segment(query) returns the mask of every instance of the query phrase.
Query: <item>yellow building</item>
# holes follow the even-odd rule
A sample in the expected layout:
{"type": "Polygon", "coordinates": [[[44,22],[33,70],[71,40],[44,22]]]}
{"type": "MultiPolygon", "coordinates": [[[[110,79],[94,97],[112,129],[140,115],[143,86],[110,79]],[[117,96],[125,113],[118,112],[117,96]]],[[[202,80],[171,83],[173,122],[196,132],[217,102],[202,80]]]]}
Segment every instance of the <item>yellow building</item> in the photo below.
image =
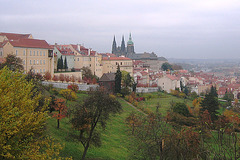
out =
{"type": "Polygon", "coordinates": [[[109,57],[103,57],[102,60],[103,70],[103,74],[106,73],[115,73],[117,70],[117,66],[119,65],[120,67],[121,72],[123,70],[129,72],[132,77],[133,75],[133,64],[132,59],[125,57],[113,57],[107,56],[109,57]]]}
{"type": "Polygon", "coordinates": [[[0,33],[0,40],[2,44],[2,50],[3,52],[2,57],[6,57],[9,54],[13,54],[22,59],[23,61],[24,71],[27,72],[32,68],[35,73],[40,73],[44,74],[46,72],[50,72],[53,76],[54,70],[53,49],[50,47],[48,43],[44,40],[33,39],[31,35],[29,34],[20,34],[4,33],[0,33]]]}

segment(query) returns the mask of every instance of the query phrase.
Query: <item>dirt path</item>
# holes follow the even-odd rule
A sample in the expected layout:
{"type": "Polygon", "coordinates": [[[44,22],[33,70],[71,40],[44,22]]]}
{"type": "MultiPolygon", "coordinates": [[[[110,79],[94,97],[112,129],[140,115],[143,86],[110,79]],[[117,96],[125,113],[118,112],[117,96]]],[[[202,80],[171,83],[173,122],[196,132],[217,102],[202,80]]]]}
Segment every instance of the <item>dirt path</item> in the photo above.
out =
{"type": "Polygon", "coordinates": [[[137,111],[145,115],[146,116],[148,115],[141,110],[137,108],[133,105],[125,100],[126,99],[120,98],[133,108],[137,111]]]}

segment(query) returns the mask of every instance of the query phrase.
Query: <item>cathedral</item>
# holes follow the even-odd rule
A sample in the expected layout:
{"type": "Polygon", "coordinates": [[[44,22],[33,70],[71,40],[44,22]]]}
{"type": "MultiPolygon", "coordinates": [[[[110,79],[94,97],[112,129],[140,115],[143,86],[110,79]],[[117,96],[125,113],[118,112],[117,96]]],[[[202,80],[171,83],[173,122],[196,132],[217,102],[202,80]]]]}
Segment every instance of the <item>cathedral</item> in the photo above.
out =
{"type": "Polygon", "coordinates": [[[117,46],[116,40],[114,35],[114,38],[112,46],[112,53],[116,55],[117,56],[123,56],[128,57],[134,54],[135,54],[134,49],[134,44],[132,40],[131,33],[130,33],[128,42],[127,43],[127,47],[125,47],[125,43],[124,36],[122,36],[122,39],[121,46],[117,46]]]}

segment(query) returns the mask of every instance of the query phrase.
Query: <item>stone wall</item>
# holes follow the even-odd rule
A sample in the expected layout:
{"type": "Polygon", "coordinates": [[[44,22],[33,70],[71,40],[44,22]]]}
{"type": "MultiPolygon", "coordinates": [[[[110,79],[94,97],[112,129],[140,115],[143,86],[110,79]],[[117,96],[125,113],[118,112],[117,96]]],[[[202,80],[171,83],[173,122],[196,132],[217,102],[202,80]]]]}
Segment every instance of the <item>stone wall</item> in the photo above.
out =
{"type": "MultiPolygon", "coordinates": [[[[72,83],[68,83],[54,82],[43,81],[42,84],[44,85],[48,85],[52,84],[54,88],[55,87],[56,88],[67,89],[67,87],[69,84],[73,84],[72,83]]],[[[79,90],[83,91],[87,91],[91,89],[90,88],[96,89],[96,88],[100,86],[98,85],[94,85],[80,84],[75,83],[77,86],[78,84],[79,90]]]]}
{"type": "Polygon", "coordinates": [[[137,87],[136,90],[137,93],[144,93],[157,92],[158,91],[158,87],[145,87],[147,88],[143,87],[137,87]]]}

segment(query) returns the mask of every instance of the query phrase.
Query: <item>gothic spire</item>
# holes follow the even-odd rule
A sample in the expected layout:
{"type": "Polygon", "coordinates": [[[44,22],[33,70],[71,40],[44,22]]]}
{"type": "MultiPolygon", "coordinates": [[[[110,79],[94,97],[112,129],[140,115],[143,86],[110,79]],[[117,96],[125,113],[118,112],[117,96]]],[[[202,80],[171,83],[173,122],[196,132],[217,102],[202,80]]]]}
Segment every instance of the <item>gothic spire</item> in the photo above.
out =
{"type": "Polygon", "coordinates": [[[126,51],[125,45],[124,36],[122,36],[121,49],[121,54],[124,55],[125,55],[126,51]]]}
{"type": "Polygon", "coordinates": [[[115,36],[114,34],[114,38],[112,46],[112,52],[113,54],[116,53],[117,49],[117,44],[116,43],[115,36]]]}

